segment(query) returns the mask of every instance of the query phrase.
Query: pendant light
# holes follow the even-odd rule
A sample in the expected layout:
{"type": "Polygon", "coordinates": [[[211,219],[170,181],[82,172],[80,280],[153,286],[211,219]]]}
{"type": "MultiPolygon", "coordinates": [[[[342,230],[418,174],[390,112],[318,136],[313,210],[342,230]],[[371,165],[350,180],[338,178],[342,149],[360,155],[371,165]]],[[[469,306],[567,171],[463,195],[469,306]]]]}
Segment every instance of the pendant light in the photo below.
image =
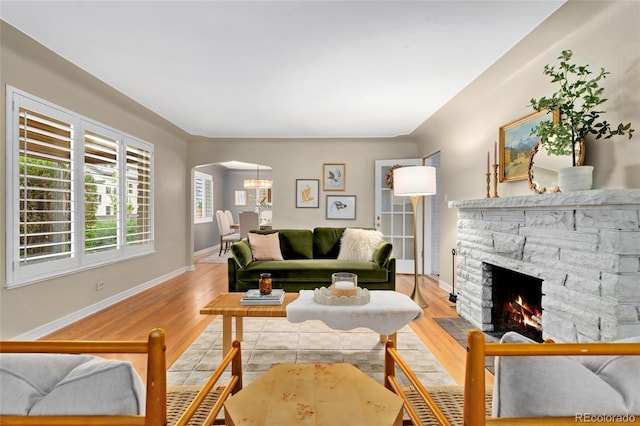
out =
{"type": "Polygon", "coordinates": [[[259,165],[256,165],[257,169],[256,175],[256,179],[244,179],[244,189],[260,189],[265,188],[267,189],[272,187],[272,180],[260,179],[259,174],[259,165]]]}

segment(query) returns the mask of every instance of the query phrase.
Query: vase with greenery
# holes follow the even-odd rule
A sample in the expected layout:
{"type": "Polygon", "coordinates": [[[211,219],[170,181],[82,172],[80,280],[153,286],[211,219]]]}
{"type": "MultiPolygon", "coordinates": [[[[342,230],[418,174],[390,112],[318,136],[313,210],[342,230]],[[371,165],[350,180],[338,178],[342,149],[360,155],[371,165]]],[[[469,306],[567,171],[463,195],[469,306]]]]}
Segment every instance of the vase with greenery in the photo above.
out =
{"type": "Polygon", "coordinates": [[[558,90],[549,97],[543,97],[537,100],[532,98],[529,104],[538,112],[546,110],[551,114],[557,111],[559,115],[559,120],[556,124],[552,121],[543,121],[531,131],[531,135],[536,135],[540,138],[548,153],[554,155],[572,155],[572,165],[576,167],[576,146],[590,134],[595,135],[595,139],[608,139],[617,135],[627,135],[630,140],[634,131],[630,123],[614,126],[599,117],[603,114],[602,105],[608,100],[603,96],[604,88],[600,86],[601,82],[609,73],[603,67],[596,75],[591,72],[588,65],[577,65],[571,62],[573,54],[571,50],[564,50],[558,58],[560,64],[552,66],[545,65],[543,73],[551,78],[551,82],[558,85],[558,90]]]}

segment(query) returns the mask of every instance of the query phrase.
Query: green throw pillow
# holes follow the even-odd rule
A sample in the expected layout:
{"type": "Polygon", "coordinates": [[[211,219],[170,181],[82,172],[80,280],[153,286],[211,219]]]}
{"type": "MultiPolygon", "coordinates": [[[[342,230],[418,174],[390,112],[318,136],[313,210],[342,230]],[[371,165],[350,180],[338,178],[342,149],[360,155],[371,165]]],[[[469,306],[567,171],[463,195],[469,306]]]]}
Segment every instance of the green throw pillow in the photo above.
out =
{"type": "Polygon", "coordinates": [[[382,267],[386,267],[387,264],[392,254],[392,244],[385,241],[381,241],[378,245],[374,251],[373,256],[373,261],[377,264],[382,267]]]}
{"type": "Polygon", "coordinates": [[[245,239],[241,241],[236,243],[231,246],[231,252],[237,264],[242,268],[247,267],[252,260],[252,253],[249,244],[245,239]]]}

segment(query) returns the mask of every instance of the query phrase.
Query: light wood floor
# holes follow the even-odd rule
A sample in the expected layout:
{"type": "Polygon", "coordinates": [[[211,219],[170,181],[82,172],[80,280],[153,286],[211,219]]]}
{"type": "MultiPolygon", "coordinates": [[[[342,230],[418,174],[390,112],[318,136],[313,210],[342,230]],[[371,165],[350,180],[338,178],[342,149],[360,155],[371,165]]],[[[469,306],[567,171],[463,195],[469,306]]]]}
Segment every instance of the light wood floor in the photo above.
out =
{"type": "MultiPolygon", "coordinates": [[[[200,315],[198,310],[219,293],[227,291],[227,264],[196,264],[195,271],[183,274],[116,304],[49,335],[44,339],[83,340],[145,340],[150,330],[157,327],[165,329],[167,348],[166,352],[167,368],[171,366],[186,349],[214,318],[214,316],[200,315]]],[[[466,350],[460,345],[432,319],[439,317],[456,317],[455,305],[448,300],[449,294],[441,289],[433,282],[425,277],[420,277],[420,287],[424,298],[429,304],[422,319],[416,322],[409,323],[416,333],[459,385],[464,384],[465,357],[466,350]]],[[[121,355],[113,357],[130,360],[142,377],[146,377],[146,357],[139,355],[121,355]]],[[[413,284],[413,275],[399,275],[396,284],[397,291],[409,294],[413,284]]],[[[492,384],[494,378],[487,372],[487,384],[492,384]]]]}

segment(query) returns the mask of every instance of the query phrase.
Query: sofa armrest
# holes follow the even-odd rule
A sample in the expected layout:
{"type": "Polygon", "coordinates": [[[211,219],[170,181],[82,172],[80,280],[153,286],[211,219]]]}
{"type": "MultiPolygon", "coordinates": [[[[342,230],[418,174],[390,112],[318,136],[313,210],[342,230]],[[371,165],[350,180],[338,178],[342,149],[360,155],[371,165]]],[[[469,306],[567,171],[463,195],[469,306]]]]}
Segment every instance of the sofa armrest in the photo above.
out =
{"type": "Polygon", "coordinates": [[[228,271],[228,292],[235,292],[239,291],[237,288],[237,271],[241,269],[236,260],[231,257],[227,259],[228,271]]]}
{"type": "Polygon", "coordinates": [[[372,257],[374,262],[378,265],[382,267],[387,267],[390,259],[391,259],[392,249],[393,248],[391,243],[385,241],[381,241],[376,248],[373,253],[372,257]]]}
{"type": "Polygon", "coordinates": [[[233,258],[240,268],[245,268],[253,260],[252,255],[251,248],[247,240],[242,240],[234,244],[231,246],[232,260],[233,258]]]}

